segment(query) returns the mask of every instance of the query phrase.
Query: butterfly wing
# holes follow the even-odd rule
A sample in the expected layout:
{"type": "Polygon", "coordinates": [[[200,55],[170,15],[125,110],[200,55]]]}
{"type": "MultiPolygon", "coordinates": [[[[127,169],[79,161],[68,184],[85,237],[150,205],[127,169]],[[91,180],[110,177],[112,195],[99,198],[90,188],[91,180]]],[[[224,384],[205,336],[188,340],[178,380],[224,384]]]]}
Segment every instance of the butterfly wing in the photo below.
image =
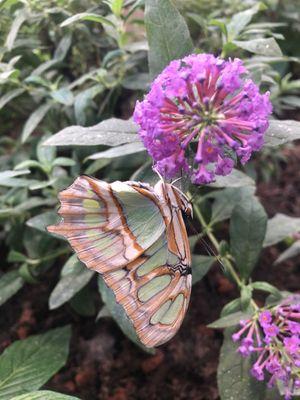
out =
{"type": "Polygon", "coordinates": [[[161,214],[170,216],[166,230],[162,236],[148,249],[139,257],[131,263],[116,271],[104,273],[103,278],[107,285],[113,289],[117,302],[121,304],[131,320],[142,343],[148,347],[154,347],[165,343],[175,335],[181,325],[189,304],[192,280],[190,264],[192,263],[188,238],[181,211],[169,208],[165,213],[163,209],[161,214]]]}
{"type": "Polygon", "coordinates": [[[62,217],[62,221],[57,225],[48,227],[48,231],[64,236],[70,243],[80,260],[85,263],[87,267],[101,273],[114,270],[126,265],[138,257],[158,239],[165,230],[165,224],[159,208],[156,204],[156,198],[150,187],[146,192],[147,196],[143,195],[128,184],[117,181],[111,184],[86,176],[79,176],[71,186],[59,194],[61,206],[58,212],[62,217]]]}
{"type": "Polygon", "coordinates": [[[173,210],[166,204],[159,204],[160,199],[151,187],[142,184],[131,182],[126,183],[116,182],[109,184],[84,176],[78,178],[69,188],[60,193],[61,208],[59,212],[63,219],[57,226],[50,226],[48,230],[66,237],[76,252],[79,258],[88,267],[101,273],[105,282],[114,292],[117,302],[122,305],[126,313],[132,322],[142,343],[148,347],[153,347],[165,343],[175,335],[181,324],[188,306],[191,289],[190,250],[186,230],[180,210],[173,210]]]}

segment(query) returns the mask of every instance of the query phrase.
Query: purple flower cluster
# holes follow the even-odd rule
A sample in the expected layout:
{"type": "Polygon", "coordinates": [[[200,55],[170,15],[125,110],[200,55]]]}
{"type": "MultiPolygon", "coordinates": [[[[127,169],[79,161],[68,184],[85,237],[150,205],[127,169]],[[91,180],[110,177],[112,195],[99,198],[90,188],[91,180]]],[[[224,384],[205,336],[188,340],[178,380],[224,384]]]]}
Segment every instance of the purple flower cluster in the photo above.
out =
{"type": "Polygon", "coordinates": [[[134,121],[140,125],[139,135],[152,158],[158,171],[167,178],[174,178],[182,169],[190,175],[195,184],[204,184],[213,181],[216,175],[226,175],[230,173],[234,165],[234,157],[239,157],[242,163],[247,163],[253,151],[259,150],[263,144],[263,136],[268,126],[268,117],[272,110],[268,93],[261,95],[258,88],[248,76],[247,71],[241,60],[237,59],[226,61],[209,54],[194,54],[179,60],[172,61],[154,81],[150,91],[142,102],[137,102],[134,113],[134,121]]]}
{"type": "Polygon", "coordinates": [[[299,394],[300,388],[300,296],[297,295],[286,300],[279,305],[267,310],[261,311],[250,319],[245,321],[241,321],[241,329],[232,336],[233,341],[241,343],[238,350],[241,355],[246,357],[254,353],[256,360],[252,367],[251,372],[252,376],[258,380],[262,381],[268,378],[268,387],[272,387],[276,384],[281,388],[285,396],[285,400],[290,400],[295,393],[299,394]]]}

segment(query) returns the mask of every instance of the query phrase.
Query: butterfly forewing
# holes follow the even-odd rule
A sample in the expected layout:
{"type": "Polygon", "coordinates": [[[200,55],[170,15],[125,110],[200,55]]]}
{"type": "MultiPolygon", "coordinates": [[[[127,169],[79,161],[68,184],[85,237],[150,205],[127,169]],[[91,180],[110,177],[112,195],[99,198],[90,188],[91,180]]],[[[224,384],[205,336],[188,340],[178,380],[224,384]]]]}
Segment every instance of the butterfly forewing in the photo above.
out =
{"type": "Polygon", "coordinates": [[[61,206],[58,212],[63,218],[59,225],[47,227],[49,231],[66,237],[76,252],[80,260],[84,262],[87,267],[102,273],[116,269],[129,263],[140,255],[156,240],[160,237],[165,228],[164,222],[159,209],[153,200],[149,190],[149,197],[145,197],[128,185],[121,182],[115,182],[111,184],[88,177],[83,176],[76,179],[74,183],[67,189],[61,192],[59,196],[61,206]]]}
{"type": "Polygon", "coordinates": [[[63,219],[57,226],[50,226],[48,230],[62,235],[67,238],[79,257],[88,267],[101,273],[107,285],[114,291],[117,302],[122,305],[126,313],[132,322],[142,343],[149,347],[160,345],[174,336],[181,324],[189,303],[191,287],[190,254],[188,239],[181,212],[180,207],[170,203],[169,198],[174,194],[172,186],[166,184],[158,191],[145,184],[130,182],[125,183],[117,182],[110,184],[88,177],[83,176],[76,179],[74,183],[60,194],[61,207],[59,212],[63,219]],[[161,191],[165,197],[161,198],[161,191]]]}

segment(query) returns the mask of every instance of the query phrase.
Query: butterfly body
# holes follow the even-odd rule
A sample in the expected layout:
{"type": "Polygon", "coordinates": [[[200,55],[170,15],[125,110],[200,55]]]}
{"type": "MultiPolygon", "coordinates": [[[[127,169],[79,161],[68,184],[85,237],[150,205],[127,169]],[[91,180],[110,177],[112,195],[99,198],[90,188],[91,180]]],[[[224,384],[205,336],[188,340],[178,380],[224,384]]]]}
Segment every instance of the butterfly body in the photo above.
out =
{"type": "Polygon", "coordinates": [[[59,194],[61,205],[59,212],[63,220],[57,225],[48,227],[48,231],[65,236],[80,259],[87,267],[100,273],[106,283],[114,292],[117,302],[122,305],[127,315],[131,320],[142,343],[150,348],[164,343],[174,336],[181,324],[188,306],[191,289],[191,257],[187,233],[181,212],[191,213],[191,206],[184,194],[174,186],[162,181],[158,182],[154,188],[145,183],[135,182],[114,182],[110,184],[87,176],[81,176],[68,188],[59,194]]]}

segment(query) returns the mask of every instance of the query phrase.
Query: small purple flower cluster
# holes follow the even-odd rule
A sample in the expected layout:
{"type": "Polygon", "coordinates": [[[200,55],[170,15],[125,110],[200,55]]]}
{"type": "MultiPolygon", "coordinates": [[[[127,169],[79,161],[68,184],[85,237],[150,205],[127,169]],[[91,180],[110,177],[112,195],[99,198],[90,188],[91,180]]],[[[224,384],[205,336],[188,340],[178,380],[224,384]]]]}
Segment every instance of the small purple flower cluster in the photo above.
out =
{"type": "Polygon", "coordinates": [[[165,178],[173,178],[182,170],[188,173],[195,184],[204,184],[213,181],[216,175],[226,175],[230,173],[234,165],[234,157],[239,157],[242,163],[247,163],[253,151],[259,150],[263,144],[263,137],[268,125],[268,117],[272,110],[268,93],[261,95],[258,88],[252,80],[248,78],[248,73],[241,60],[237,59],[227,61],[209,54],[194,54],[179,60],[172,61],[153,82],[150,91],[142,102],[137,102],[134,113],[134,120],[140,127],[139,134],[144,144],[155,163],[157,169],[165,178]]]}
{"type": "Polygon", "coordinates": [[[258,380],[262,381],[269,376],[268,387],[272,387],[276,384],[283,389],[285,400],[290,400],[295,393],[300,391],[300,296],[295,296],[288,299],[277,306],[257,313],[251,319],[239,322],[242,327],[239,332],[233,334],[232,338],[234,342],[241,342],[238,351],[244,357],[255,354],[256,361],[252,367],[251,372],[252,376],[258,380]]]}

